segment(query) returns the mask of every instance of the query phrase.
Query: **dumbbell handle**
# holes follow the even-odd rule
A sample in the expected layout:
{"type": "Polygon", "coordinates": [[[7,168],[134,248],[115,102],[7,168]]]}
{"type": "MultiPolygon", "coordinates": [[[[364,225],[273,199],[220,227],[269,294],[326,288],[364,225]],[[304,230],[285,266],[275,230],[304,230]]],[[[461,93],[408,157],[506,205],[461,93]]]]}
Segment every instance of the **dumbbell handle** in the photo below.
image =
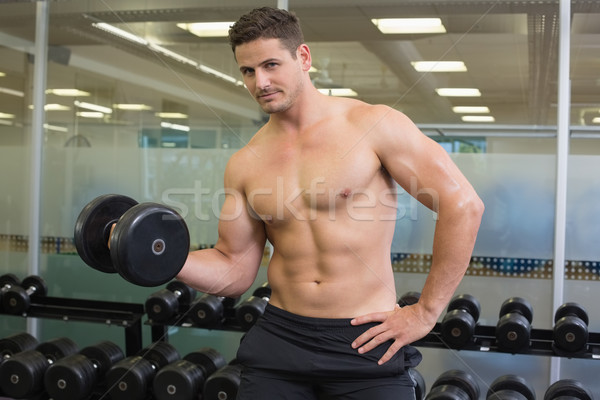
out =
{"type": "Polygon", "coordinates": [[[13,285],[9,283],[6,283],[1,289],[0,287],[0,291],[3,292],[7,291],[8,290],[13,287],[13,285]]]}

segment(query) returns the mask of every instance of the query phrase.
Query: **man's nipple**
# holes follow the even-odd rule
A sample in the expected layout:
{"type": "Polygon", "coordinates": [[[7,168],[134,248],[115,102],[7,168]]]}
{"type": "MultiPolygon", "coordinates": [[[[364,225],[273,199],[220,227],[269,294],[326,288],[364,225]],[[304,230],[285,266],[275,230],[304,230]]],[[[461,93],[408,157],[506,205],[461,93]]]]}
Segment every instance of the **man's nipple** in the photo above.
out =
{"type": "Polygon", "coordinates": [[[352,190],[348,188],[344,188],[339,194],[342,198],[346,199],[347,198],[352,194],[352,190]]]}

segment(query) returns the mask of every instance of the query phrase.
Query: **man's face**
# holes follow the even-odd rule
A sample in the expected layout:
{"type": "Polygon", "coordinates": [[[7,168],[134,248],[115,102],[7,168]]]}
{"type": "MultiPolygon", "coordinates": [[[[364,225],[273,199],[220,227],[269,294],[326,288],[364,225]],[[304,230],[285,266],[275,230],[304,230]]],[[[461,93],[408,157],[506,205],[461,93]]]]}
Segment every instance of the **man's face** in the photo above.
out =
{"type": "Polygon", "coordinates": [[[244,82],[251,95],[256,99],[263,111],[270,114],[285,111],[291,107],[302,89],[302,62],[300,57],[294,59],[288,50],[282,46],[279,39],[260,39],[237,46],[235,50],[235,56],[243,77],[244,82]]]}

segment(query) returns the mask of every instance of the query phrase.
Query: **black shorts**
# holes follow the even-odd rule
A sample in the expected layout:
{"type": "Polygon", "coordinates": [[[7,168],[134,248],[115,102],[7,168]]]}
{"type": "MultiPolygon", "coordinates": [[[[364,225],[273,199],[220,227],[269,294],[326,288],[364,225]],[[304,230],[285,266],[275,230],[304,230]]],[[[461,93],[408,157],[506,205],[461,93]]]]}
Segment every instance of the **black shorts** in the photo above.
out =
{"type": "Polygon", "coordinates": [[[393,342],[384,343],[366,354],[361,354],[350,346],[356,338],[376,323],[352,326],[349,319],[329,319],[298,316],[268,304],[264,314],[242,339],[237,355],[237,361],[243,366],[242,381],[238,391],[237,400],[340,399],[350,400],[415,399],[414,382],[408,370],[416,366],[422,359],[420,352],[412,346],[405,346],[383,365],[376,364],[393,342]]]}

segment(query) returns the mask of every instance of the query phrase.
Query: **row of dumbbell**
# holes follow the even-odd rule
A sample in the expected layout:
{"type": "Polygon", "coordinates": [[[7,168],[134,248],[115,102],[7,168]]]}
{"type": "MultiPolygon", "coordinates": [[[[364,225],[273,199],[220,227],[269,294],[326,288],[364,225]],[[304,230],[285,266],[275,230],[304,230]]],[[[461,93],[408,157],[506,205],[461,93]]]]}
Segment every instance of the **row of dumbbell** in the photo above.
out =
{"type": "MultiPolygon", "coordinates": [[[[454,370],[445,371],[436,379],[426,396],[416,397],[420,400],[479,400],[481,393],[479,385],[472,375],[462,370],[454,370]]],[[[535,391],[525,378],[515,375],[507,374],[497,378],[489,385],[486,395],[486,400],[536,400],[535,391]]],[[[546,389],[543,400],[594,400],[593,393],[579,381],[571,379],[564,379],[555,382],[546,389]]]]}
{"type": "Polygon", "coordinates": [[[99,396],[117,400],[142,400],[150,397],[157,400],[176,399],[197,399],[210,400],[235,399],[240,381],[241,368],[233,361],[228,364],[219,352],[211,348],[202,348],[181,358],[176,349],[167,342],[156,342],[132,356],[126,357],[117,345],[107,340],[81,349],[70,339],[65,337],[53,339],[42,343],[27,333],[19,333],[0,340],[0,395],[16,399],[29,399],[46,395],[54,400],[83,400],[99,396]]]}
{"type": "MultiPolygon", "coordinates": [[[[533,309],[531,305],[526,299],[519,297],[511,297],[503,302],[500,308],[498,321],[495,328],[496,344],[499,350],[513,353],[526,352],[530,345],[533,314],[533,309]]],[[[585,353],[588,349],[589,334],[588,325],[588,315],[584,307],[577,303],[568,302],[561,305],[555,312],[552,333],[552,348],[557,355],[564,356],[572,356],[585,353]]],[[[480,303],[474,296],[467,294],[461,294],[454,297],[450,302],[440,325],[440,335],[443,341],[451,348],[459,349],[472,342],[481,311],[480,303]]],[[[408,292],[399,299],[398,304],[402,306],[418,301],[419,292],[408,292]]]]}
{"type": "Polygon", "coordinates": [[[15,274],[5,274],[0,277],[0,312],[16,315],[20,315],[24,313],[29,309],[31,302],[31,298],[35,296],[45,296],[48,290],[46,282],[42,277],[35,275],[28,276],[21,281],[15,274]]]}
{"type": "Polygon", "coordinates": [[[195,327],[208,328],[230,327],[235,326],[247,331],[263,313],[271,295],[270,287],[267,282],[255,289],[250,297],[240,302],[239,298],[220,297],[208,294],[204,294],[198,297],[198,292],[181,282],[175,280],[167,284],[165,288],[151,294],[145,302],[145,310],[150,320],[155,323],[188,323],[195,327]]]}

